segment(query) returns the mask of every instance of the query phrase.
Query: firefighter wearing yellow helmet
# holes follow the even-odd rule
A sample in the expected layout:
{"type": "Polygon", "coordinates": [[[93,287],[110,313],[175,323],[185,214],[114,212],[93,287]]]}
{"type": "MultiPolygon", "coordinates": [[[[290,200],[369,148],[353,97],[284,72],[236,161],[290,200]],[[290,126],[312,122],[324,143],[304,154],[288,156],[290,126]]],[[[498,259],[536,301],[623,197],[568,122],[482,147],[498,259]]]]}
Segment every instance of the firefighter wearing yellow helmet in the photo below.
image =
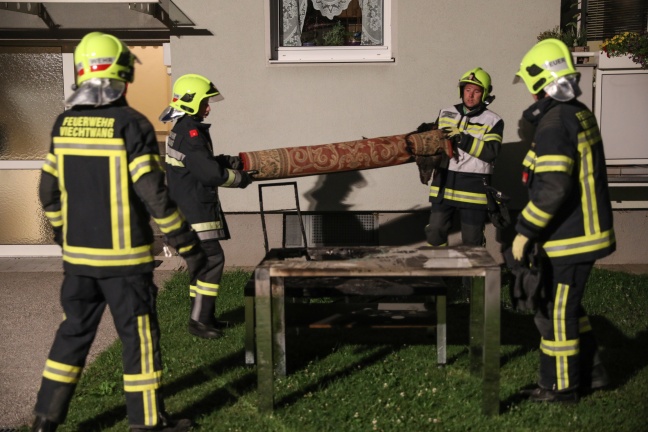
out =
{"type": "Polygon", "coordinates": [[[502,141],[504,123],[500,116],[487,108],[494,99],[490,76],[483,68],[478,67],[465,72],[459,80],[458,86],[461,103],[441,109],[436,122],[439,128],[445,131],[448,138],[452,140],[456,155],[448,161],[447,166],[435,170],[430,189],[429,200],[431,204],[429,223],[425,229],[428,243],[433,246],[447,246],[449,233],[455,213],[460,215],[462,244],[480,246],[484,244],[484,229],[488,214],[487,186],[490,185],[495,161],[499,153],[502,141]]]}
{"type": "Polygon", "coordinates": [[[225,256],[219,240],[228,240],[230,236],[220,202],[218,191],[220,187],[235,188],[246,188],[253,180],[242,168],[242,163],[238,156],[214,155],[214,147],[209,131],[210,125],[203,122],[211,110],[210,103],[223,99],[220,93],[210,80],[199,74],[187,74],[178,78],[173,86],[173,96],[169,106],[159,115],[162,122],[176,120],[166,144],[167,181],[172,197],[197,233],[208,258],[199,272],[191,278],[189,290],[191,308],[188,330],[192,335],[212,340],[223,335],[223,329],[228,323],[216,320],[216,301],[224,268],[225,256]]]}
{"type": "Polygon", "coordinates": [[[595,117],[587,107],[575,98],[581,93],[578,87],[579,73],[574,67],[571,54],[564,43],[553,38],[538,42],[523,58],[515,78],[523,81],[535,101],[522,115],[536,127],[534,141],[523,162],[523,181],[529,190],[529,201],[519,216],[516,226],[517,235],[512,243],[512,256],[515,260],[525,262],[532,245],[537,245],[544,280],[535,322],[541,336],[539,387],[525,393],[535,402],[577,402],[582,392],[603,387],[608,384],[607,373],[600,360],[596,341],[582,302],[588,277],[596,260],[610,255],[616,249],[611,204],[607,186],[606,163],[602,139],[595,117]]]}
{"type": "Polygon", "coordinates": [[[169,196],[153,126],[143,115],[128,106],[124,92],[127,84],[133,81],[135,57],[121,41],[112,35],[94,32],[83,37],[74,53],[78,88],[68,102],[70,107],[56,119],[52,132],[50,150],[43,165],[39,188],[40,200],[54,233],[54,241],[61,246],[65,274],[60,297],[65,316],[59,327],[47,359],[34,411],[37,415],[31,431],[54,431],[64,420],[104,310],[108,304],[122,343],[123,377],[128,419],[131,431],[187,431],[191,425],[190,420],[171,421],[164,411],[164,402],[161,392],[162,363],[160,345],[160,329],[155,308],[157,289],[153,283],[154,257],[152,253],[154,238],[150,223],[152,217],[170,244],[181,250],[190,270],[194,271],[205,258],[197,236],[169,196]]]}

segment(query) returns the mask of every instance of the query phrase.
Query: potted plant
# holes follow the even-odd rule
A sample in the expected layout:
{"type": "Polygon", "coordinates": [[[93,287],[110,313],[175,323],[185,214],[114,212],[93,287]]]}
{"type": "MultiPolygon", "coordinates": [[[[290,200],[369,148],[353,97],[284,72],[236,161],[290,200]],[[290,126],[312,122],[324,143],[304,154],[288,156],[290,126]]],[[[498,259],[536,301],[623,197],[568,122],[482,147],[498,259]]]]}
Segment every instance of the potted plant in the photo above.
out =
{"type": "Polygon", "coordinates": [[[344,25],[341,21],[337,21],[334,26],[323,35],[323,45],[332,46],[340,46],[345,44],[347,37],[347,31],[344,25]]]}
{"type": "Polygon", "coordinates": [[[643,69],[648,69],[648,32],[644,31],[642,32],[625,32],[604,40],[601,45],[602,52],[599,58],[600,63],[604,53],[606,58],[620,57],[627,57],[634,63],[639,65],[643,69]]]}
{"type": "MultiPolygon", "coordinates": [[[[570,10],[575,12],[570,21],[562,27],[557,26],[552,29],[541,32],[537,37],[538,42],[539,41],[549,38],[554,38],[560,40],[565,43],[572,52],[585,52],[589,51],[589,47],[587,44],[587,34],[585,30],[580,28],[580,18],[581,12],[578,8],[578,3],[576,2],[570,6],[570,10]]],[[[585,57],[577,57],[577,63],[587,63],[587,58],[585,57]]]]}
{"type": "Polygon", "coordinates": [[[537,40],[540,41],[551,38],[556,39],[562,40],[562,34],[561,30],[559,26],[557,26],[552,29],[543,31],[537,36],[537,40]]]}

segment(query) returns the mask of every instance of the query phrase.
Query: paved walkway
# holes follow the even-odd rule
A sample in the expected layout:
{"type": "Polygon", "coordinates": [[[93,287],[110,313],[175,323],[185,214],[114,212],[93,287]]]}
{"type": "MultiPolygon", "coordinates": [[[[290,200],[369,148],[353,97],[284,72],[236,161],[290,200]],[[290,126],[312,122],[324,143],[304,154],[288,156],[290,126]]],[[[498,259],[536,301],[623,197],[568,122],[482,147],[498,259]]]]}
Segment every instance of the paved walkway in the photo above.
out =
{"type": "MultiPolygon", "coordinates": [[[[56,330],[62,318],[62,311],[59,300],[60,287],[63,279],[61,258],[0,258],[0,431],[13,429],[30,423],[43,368],[56,330]]],[[[89,356],[89,362],[117,339],[109,310],[107,308],[89,356]]],[[[156,257],[163,262],[154,270],[154,281],[159,288],[163,287],[164,283],[173,273],[185,264],[179,257],[168,258],[156,257]]]]}

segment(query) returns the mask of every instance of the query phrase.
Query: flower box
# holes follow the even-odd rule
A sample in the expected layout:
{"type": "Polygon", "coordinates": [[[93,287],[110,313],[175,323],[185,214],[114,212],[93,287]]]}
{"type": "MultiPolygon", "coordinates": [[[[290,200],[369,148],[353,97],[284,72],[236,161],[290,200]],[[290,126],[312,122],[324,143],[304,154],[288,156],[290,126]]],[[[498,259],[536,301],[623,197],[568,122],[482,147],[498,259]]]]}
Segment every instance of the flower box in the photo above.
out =
{"type": "Polygon", "coordinates": [[[608,57],[606,52],[600,51],[598,57],[598,69],[636,69],[641,68],[641,65],[633,61],[632,60],[630,55],[617,57],[608,57]]]}

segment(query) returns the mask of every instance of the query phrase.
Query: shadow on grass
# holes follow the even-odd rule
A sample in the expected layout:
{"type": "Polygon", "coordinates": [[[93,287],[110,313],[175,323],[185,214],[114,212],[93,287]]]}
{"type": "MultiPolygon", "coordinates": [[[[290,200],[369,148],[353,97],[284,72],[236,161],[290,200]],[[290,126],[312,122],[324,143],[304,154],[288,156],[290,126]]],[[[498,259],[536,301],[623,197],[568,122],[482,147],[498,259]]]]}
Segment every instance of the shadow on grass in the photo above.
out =
{"type": "MultiPolygon", "coordinates": [[[[248,373],[239,379],[227,385],[212,392],[179,412],[174,413],[175,418],[188,418],[192,419],[200,415],[208,414],[238,400],[239,395],[255,390],[256,374],[248,373]]],[[[223,375],[234,369],[242,367],[244,355],[242,349],[212,363],[198,367],[193,372],[164,385],[162,390],[165,398],[192,388],[196,388],[218,375],[223,375]]],[[[113,426],[127,416],[126,407],[123,403],[114,408],[82,422],[78,426],[78,431],[89,432],[100,431],[113,426]]]]}
{"type": "Polygon", "coordinates": [[[394,352],[393,347],[384,347],[366,357],[345,367],[345,368],[332,374],[322,376],[318,381],[284,397],[275,403],[276,408],[284,408],[295,403],[300,400],[303,400],[304,396],[311,392],[316,392],[321,391],[335,381],[352,375],[372,365],[381,361],[394,352]]]}
{"type": "MultiPolygon", "coordinates": [[[[601,391],[608,391],[621,388],[630,381],[642,370],[648,367],[648,330],[639,331],[635,337],[629,337],[624,333],[606,317],[594,315],[589,317],[593,329],[596,335],[601,351],[601,356],[610,378],[610,385],[601,391]]],[[[533,351],[537,351],[540,340],[540,337],[533,323],[533,316],[510,313],[503,315],[502,330],[506,328],[505,324],[517,325],[514,338],[510,339],[503,336],[501,345],[521,345],[517,350],[502,357],[502,365],[516,356],[524,356],[533,351]],[[518,343],[525,337],[529,339],[523,344],[518,343]]],[[[500,413],[509,412],[514,406],[526,401],[527,397],[518,392],[500,402],[500,413]]],[[[534,380],[519,390],[523,390],[536,387],[534,380]]],[[[582,392],[585,397],[593,392],[582,392]]]]}

